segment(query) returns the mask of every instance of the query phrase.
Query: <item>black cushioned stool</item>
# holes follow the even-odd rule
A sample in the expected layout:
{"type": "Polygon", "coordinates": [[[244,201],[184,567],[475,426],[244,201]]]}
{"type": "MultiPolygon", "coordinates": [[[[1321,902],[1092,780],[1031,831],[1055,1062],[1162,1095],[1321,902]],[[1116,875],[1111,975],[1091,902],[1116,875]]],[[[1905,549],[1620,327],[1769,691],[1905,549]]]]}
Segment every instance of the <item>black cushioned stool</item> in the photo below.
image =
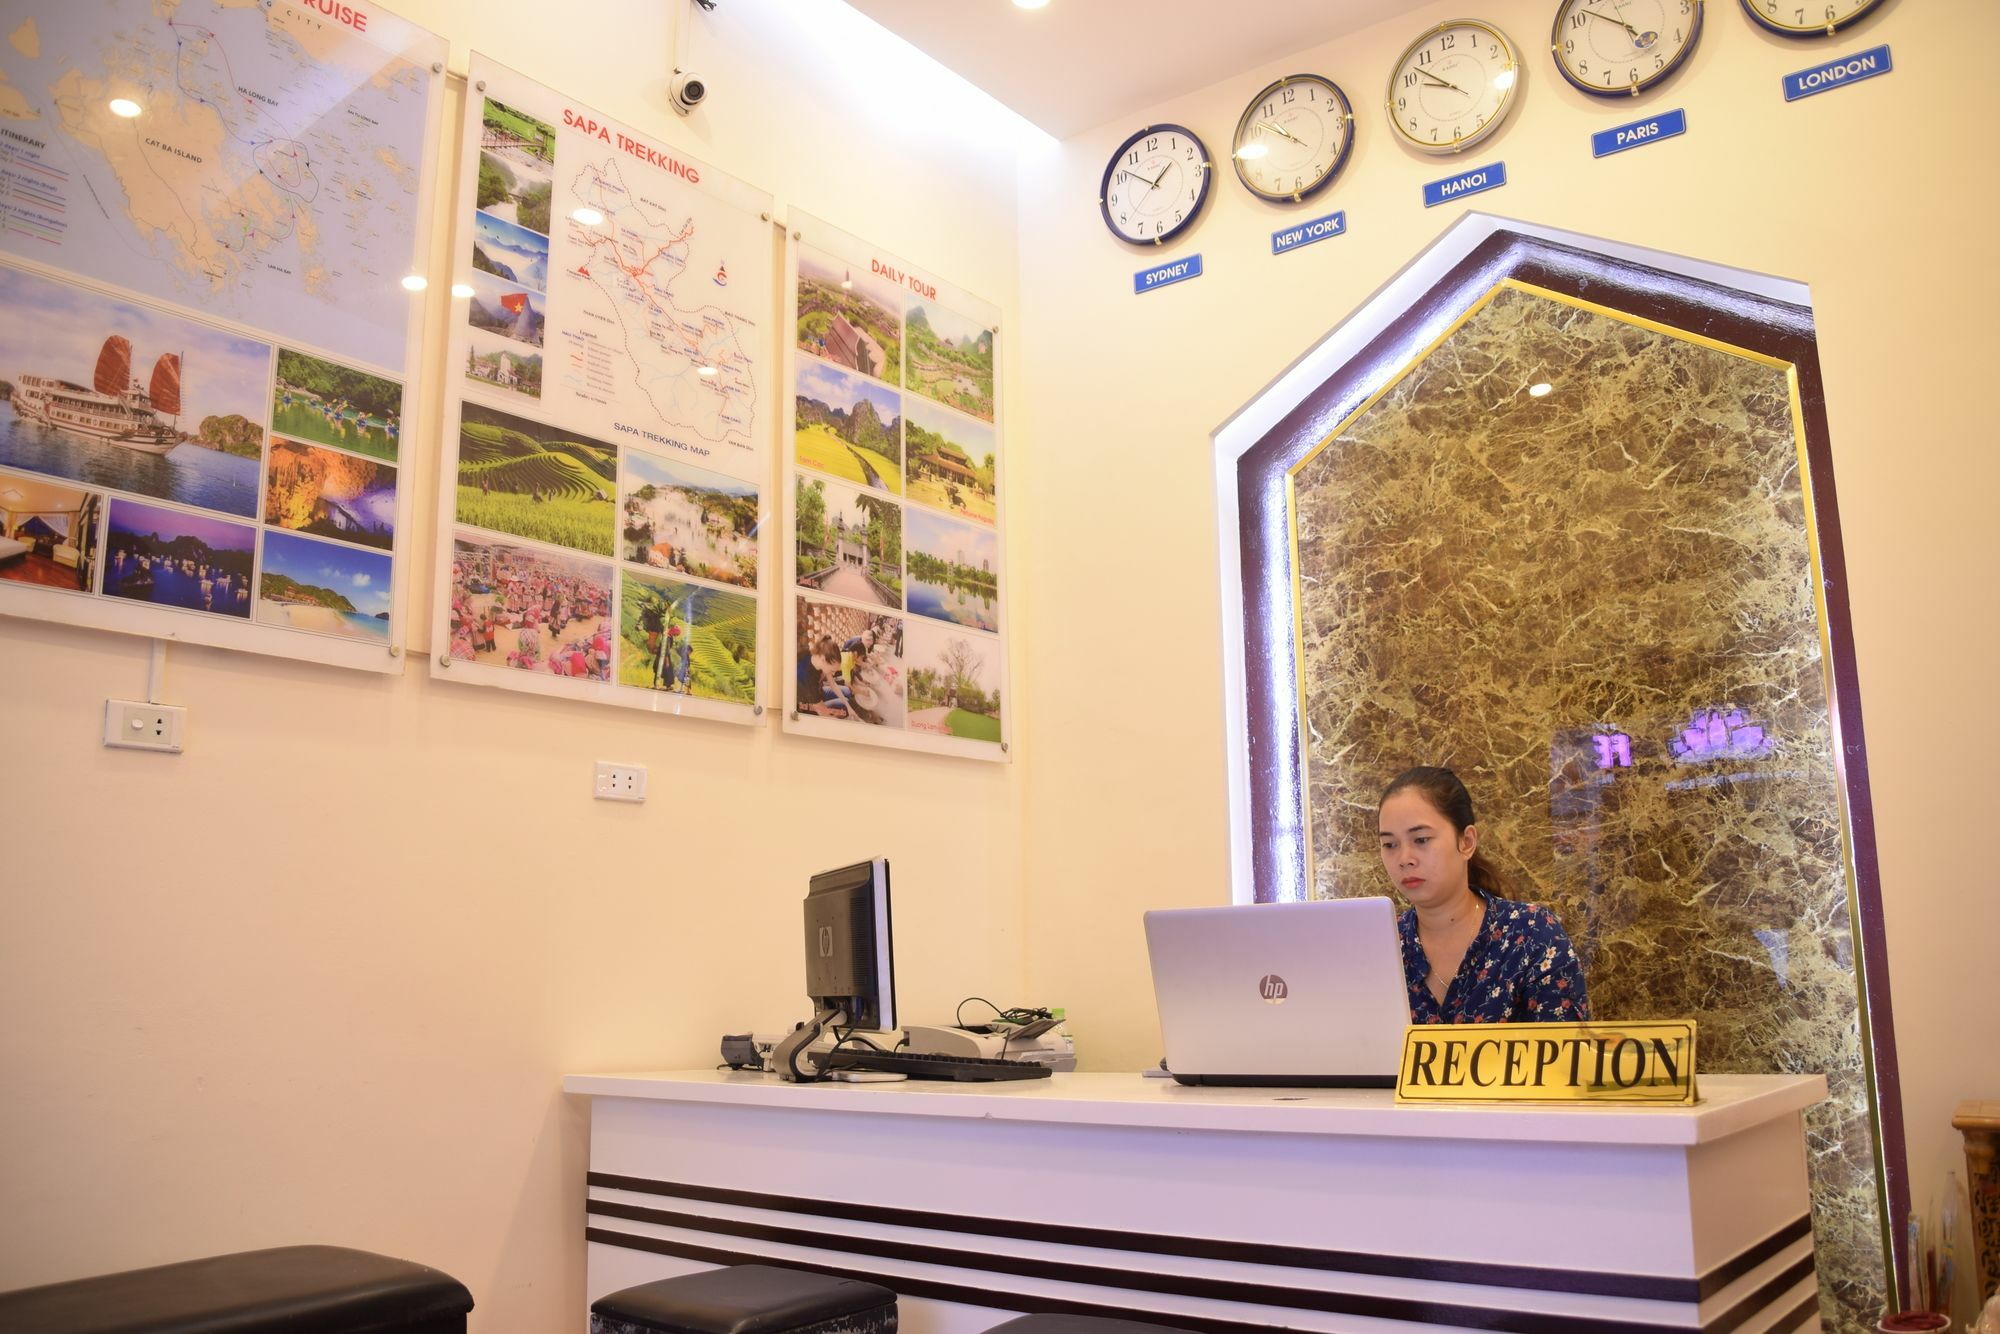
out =
{"type": "Polygon", "coordinates": [[[297,1246],[226,1255],[0,1293],[0,1330],[14,1334],[302,1334],[462,1334],[474,1300],[463,1284],[438,1270],[368,1252],[332,1246],[297,1246]]]}
{"type": "Polygon", "coordinates": [[[896,1293],[877,1284],[764,1265],[741,1265],[674,1277],[624,1289],[601,1298],[591,1306],[590,1334],[893,1334],[897,1326],[896,1293]]]}
{"type": "Polygon", "coordinates": [[[985,1334],[1185,1334],[1179,1327],[1164,1326],[1117,1318],[1052,1313],[1021,1316],[989,1329],[985,1334]]]}

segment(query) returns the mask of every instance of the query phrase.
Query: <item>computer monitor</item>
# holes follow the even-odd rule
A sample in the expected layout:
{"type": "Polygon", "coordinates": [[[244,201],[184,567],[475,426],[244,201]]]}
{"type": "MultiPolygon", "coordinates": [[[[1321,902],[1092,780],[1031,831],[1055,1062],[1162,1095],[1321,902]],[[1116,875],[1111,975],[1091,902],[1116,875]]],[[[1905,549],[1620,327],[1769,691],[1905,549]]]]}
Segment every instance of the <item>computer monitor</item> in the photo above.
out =
{"type": "Polygon", "coordinates": [[[809,1080],[817,1076],[800,1066],[798,1057],[827,1027],[875,1030],[893,1029],[896,1023],[888,861],[880,858],[816,874],[811,879],[803,910],[807,992],[816,1010],[815,1017],[781,1042],[772,1054],[779,1073],[786,1079],[809,1080]]]}

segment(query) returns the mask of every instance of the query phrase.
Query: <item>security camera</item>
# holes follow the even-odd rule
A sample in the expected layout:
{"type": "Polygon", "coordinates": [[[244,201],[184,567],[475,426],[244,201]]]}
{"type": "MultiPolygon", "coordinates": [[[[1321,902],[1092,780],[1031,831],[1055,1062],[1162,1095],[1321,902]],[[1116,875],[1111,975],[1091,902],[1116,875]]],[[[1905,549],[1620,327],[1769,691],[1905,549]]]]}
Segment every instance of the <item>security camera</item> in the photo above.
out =
{"type": "Polygon", "coordinates": [[[700,75],[687,71],[675,70],[670,83],[670,94],[674,109],[683,116],[687,115],[705,100],[708,92],[706,80],[700,75]]]}

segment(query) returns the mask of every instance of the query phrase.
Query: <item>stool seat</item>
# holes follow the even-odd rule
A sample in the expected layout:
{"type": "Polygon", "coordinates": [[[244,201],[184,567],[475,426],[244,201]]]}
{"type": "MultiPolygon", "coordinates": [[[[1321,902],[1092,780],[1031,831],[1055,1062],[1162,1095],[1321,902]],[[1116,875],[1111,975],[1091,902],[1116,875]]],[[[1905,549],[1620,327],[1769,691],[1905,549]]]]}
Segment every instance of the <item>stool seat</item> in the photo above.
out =
{"type": "Polygon", "coordinates": [[[1157,1325],[1128,1319],[1054,1313],[1021,1316],[990,1328],[985,1334],[1186,1334],[1182,1327],[1157,1325]]]}
{"type": "Polygon", "coordinates": [[[840,1334],[892,1334],[896,1327],[896,1293],[873,1283],[763,1265],[740,1265],[673,1277],[621,1290],[599,1299],[591,1307],[592,1334],[840,1334]]]}
{"type": "Polygon", "coordinates": [[[360,1331],[435,1334],[462,1331],[474,1300],[463,1285],[440,1270],[359,1250],[313,1245],[244,1252],[0,1293],[0,1329],[12,1334],[264,1334],[356,1334],[360,1331]]]}

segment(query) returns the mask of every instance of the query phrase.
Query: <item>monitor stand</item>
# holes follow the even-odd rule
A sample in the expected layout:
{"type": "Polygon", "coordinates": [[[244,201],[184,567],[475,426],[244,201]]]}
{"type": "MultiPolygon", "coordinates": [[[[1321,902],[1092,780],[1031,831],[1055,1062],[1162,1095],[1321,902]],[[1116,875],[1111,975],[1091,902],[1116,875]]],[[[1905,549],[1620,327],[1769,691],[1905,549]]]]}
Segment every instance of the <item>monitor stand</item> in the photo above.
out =
{"type": "Polygon", "coordinates": [[[772,1064],[782,1080],[794,1082],[814,1082],[821,1076],[809,1065],[805,1070],[800,1068],[800,1055],[808,1047],[828,1028],[837,1028],[846,1017],[844,1009],[822,1009],[809,1021],[801,1025],[777,1044],[773,1049],[772,1064]]]}

